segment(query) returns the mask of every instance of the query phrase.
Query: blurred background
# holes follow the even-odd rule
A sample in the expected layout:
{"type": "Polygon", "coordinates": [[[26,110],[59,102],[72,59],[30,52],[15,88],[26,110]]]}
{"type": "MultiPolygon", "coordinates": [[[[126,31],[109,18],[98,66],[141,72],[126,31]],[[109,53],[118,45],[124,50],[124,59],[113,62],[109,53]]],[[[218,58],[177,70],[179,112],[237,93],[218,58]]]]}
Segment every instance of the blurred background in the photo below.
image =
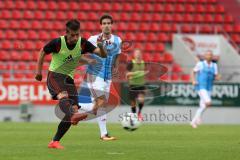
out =
{"type": "MultiPolygon", "coordinates": [[[[51,56],[47,57],[43,67],[44,71],[44,82],[36,82],[34,78],[36,71],[36,63],[40,49],[49,41],[65,34],[65,23],[70,19],[78,19],[81,23],[81,36],[87,38],[91,35],[100,33],[99,19],[102,14],[109,13],[114,18],[113,34],[119,35],[127,45],[122,50],[121,63],[119,67],[120,78],[114,85],[113,93],[118,95],[119,106],[109,114],[109,121],[118,122],[120,113],[130,112],[127,94],[127,85],[125,76],[127,63],[131,59],[133,48],[142,48],[144,61],[149,63],[148,68],[151,72],[146,77],[147,83],[153,86],[160,89],[156,92],[149,91],[149,95],[146,101],[146,106],[143,110],[147,117],[154,113],[158,118],[146,119],[147,122],[166,123],[188,123],[198,105],[198,97],[191,84],[190,75],[191,69],[202,56],[203,52],[207,50],[212,50],[214,54],[214,60],[218,63],[222,80],[215,85],[213,92],[213,107],[205,114],[205,123],[225,123],[232,124],[240,122],[239,112],[240,100],[240,57],[239,53],[240,35],[240,19],[239,15],[240,5],[239,0],[113,0],[90,0],[86,1],[62,0],[56,1],[50,0],[46,1],[40,0],[0,0],[0,76],[1,80],[0,91],[0,121],[23,121],[46,122],[54,122],[58,120],[54,114],[54,106],[56,102],[52,101],[45,84],[47,72],[51,56]],[[188,116],[179,121],[173,117],[178,114],[188,116]],[[171,89],[163,92],[159,86],[169,85],[171,89]],[[167,115],[161,119],[161,114],[167,115]],[[164,73],[161,68],[165,68],[164,73]]],[[[85,66],[80,66],[78,70],[80,74],[75,74],[75,80],[80,84],[84,77],[85,66]]]]}

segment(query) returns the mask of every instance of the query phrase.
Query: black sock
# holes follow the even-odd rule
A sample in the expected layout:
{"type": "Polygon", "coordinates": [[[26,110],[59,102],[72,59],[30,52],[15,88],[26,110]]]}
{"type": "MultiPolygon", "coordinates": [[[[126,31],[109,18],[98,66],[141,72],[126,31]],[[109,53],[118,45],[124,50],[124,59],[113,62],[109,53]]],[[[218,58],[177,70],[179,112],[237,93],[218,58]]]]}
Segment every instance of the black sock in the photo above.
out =
{"type": "Polygon", "coordinates": [[[62,120],[58,126],[57,132],[54,137],[53,140],[54,141],[60,141],[60,140],[69,129],[71,126],[71,122],[63,120],[62,120]]]}
{"type": "Polygon", "coordinates": [[[136,113],[136,107],[131,107],[131,109],[132,113],[136,113]]]}
{"type": "Polygon", "coordinates": [[[144,105],[144,103],[139,103],[138,105],[139,109],[138,113],[141,113],[141,111],[144,105]]]}

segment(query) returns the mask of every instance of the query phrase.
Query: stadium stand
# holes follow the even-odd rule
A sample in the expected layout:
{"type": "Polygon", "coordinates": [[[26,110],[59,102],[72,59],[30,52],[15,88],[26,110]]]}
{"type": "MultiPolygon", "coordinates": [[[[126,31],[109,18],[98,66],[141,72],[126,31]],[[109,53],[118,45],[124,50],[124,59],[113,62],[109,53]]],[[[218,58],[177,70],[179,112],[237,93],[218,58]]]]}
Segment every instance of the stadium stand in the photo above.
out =
{"type": "MultiPolygon", "coordinates": [[[[133,0],[129,0],[124,3],[121,1],[91,1],[85,2],[69,1],[35,1],[31,0],[25,1],[21,0],[15,1],[10,0],[8,1],[2,1],[0,5],[0,65],[3,78],[23,80],[31,80],[34,76],[33,64],[37,57],[37,53],[44,43],[64,33],[64,24],[68,19],[75,18],[79,19],[82,23],[82,35],[87,38],[92,34],[99,32],[99,28],[97,27],[99,15],[106,12],[112,14],[116,23],[114,32],[121,36],[123,40],[129,40],[133,41],[134,47],[142,46],[144,50],[144,60],[147,61],[159,62],[168,66],[171,73],[157,78],[177,81],[189,81],[190,77],[181,71],[181,67],[174,63],[172,55],[166,51],[165,44],[171,44],[173,34],[177,32],[188,33],[194,33],[196,32],[210,34],[227,32],[235,43],[240,44],[240,38],[238,34],[240,31],[240,25],[235,23],[232,15],[226,12],[225,8],[216,0],[143,0],[139,1],[133,0]],[[7,66],[15,72],[6,72],[4,65],[7,66]],[[25,75],[20,71],[28,68],[29,71],[25,75]],[[24,66],[14,68],[15,64],[24,66]]],[[[121,66],[119,70],[124,71],[125,67],[121,66]]],[[[47,64],[43,67],[47,70],[47,64]]],[[[48,61],[52,57],[47,57],[48,61]]]]}

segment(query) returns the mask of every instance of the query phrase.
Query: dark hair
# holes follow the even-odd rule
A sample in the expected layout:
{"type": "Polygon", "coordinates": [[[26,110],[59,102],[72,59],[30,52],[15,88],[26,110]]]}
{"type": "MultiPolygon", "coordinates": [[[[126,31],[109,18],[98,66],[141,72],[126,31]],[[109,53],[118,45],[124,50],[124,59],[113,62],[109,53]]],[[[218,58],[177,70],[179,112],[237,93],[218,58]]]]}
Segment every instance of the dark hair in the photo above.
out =
{"type": "Polygon", "coordinates": [[[80,29],[80,22],[78,20],[74,19],[70,20],[66,23],[66,28],[71,30],[76,31],[80,29]]]}
{"type": "Polygon", "coordinates": [[[108,14],[105,14],[101,16],[100,20],[100,24],[102,24],[102,21],[105,19],[110,19],[112,24],[113,24],[113,20],[112,16],[108,14]]]}

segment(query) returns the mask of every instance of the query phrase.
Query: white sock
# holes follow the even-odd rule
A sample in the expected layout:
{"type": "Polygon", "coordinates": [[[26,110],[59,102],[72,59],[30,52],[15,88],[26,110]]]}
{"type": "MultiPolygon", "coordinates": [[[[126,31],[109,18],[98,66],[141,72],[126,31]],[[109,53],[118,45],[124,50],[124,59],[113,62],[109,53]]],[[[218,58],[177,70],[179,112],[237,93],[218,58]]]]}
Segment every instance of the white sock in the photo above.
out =
{"type": "Polygon", "coordinates": [[[107,133],[106,121],[107,117],[106,112],[103,108],[99,108],[97,111],[97,121],[99,126],[101,137],[105,136],[107,133]]]}
{"type": "Polygon", "coordinates": [[[206,108],[206,103],[205,105],[204,101],[200,101],[200,106],[197,110],[193,119],[192,122],[194,122],[198,119],[201,118],[202,115],[206,108]]]}
{"type": "Polygon", "coordinates": [[[81,109],[79,110],[83,110],[88,112],[92,110],[93,108],[93,104],[91,103],[84,103],[86,104],[82,103],[81,104],[81,109]]]}

